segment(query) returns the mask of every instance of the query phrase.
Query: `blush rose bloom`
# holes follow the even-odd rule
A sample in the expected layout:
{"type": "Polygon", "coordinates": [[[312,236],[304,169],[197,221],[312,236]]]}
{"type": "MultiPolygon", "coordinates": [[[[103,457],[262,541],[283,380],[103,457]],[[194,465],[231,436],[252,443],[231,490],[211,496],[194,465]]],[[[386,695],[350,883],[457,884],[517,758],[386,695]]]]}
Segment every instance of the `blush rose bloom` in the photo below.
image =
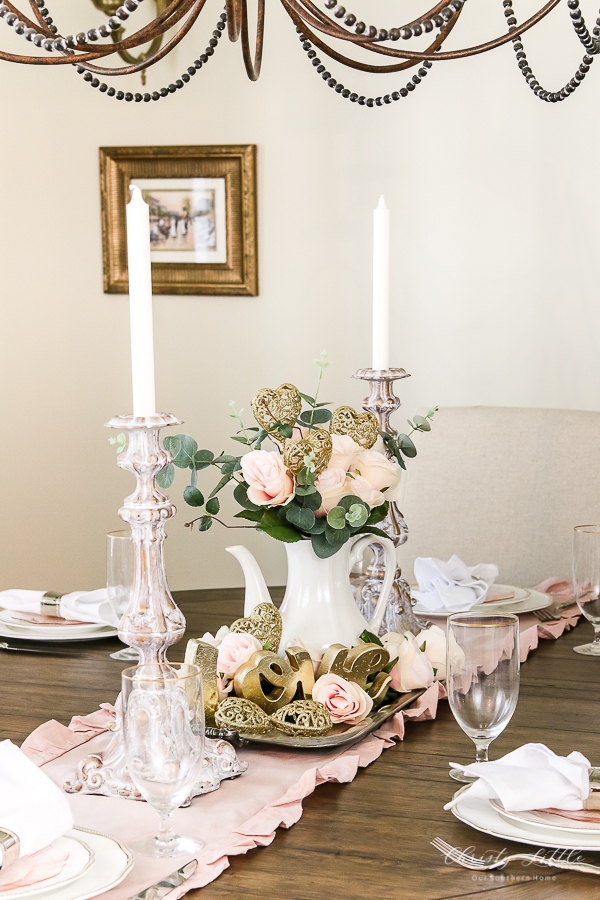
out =
{"type": "Polygon", "coordinates": [[[372,509],[381,505],[385,502],[386,496],[380,491],[375,489],[366,478],[361,475],[354,473],[349,479],[349,485],[350,493],[358,497],[366,503],[372,509]]]}
{"type": "Polygon", "coordinates": [[[428,629],[422,631],[416,636],[415,641],[419,648],[424,648],[423,651],[433,667],[435,680],[442,681],[446,679],[447,672],[446,651],[446,634],[442,629],[435,625],[431,625],[428,629]]]}
{"type": "Polygon", "coordinates": [[[323,516],[339,503],[340,499],[344,496],[352,493],[346,470],[340,467],[327,468],[320,473],[315,482],[315,486],[322,498],[322,505],[315,514],[319,517],[323,516]]]}
{"type": "Polygon", "coordinates": [[[341,435],[331,434],[333,451],[327,468],[341,468],[347,472],[362,449],[359,444],[347,435],[341,435]]]}
{"type": "Polygon", "coordinates": [[[332,673],[320,677],[315,683],[312,693],[312,699],[323,704],[330,714],[333,723],[357,724],[365,719],[373,707],[373,699],[358,685],[332,673]]]}
{"type": "Polygon", "coordinates": [[[241,457],[241,465],[243,477],[248,485],[248,499],[253,503],[259,506],[265,505],[274,506],[286,504],[295,494],[294,481],[286,467],[280,454],[276,451],[254,450],[241,457]]]}
{"type": "Polygon", "coordinates": [[[385,500],[397,500],[399,494],[400,476],[401,470],[397,461],[388,459],[385,455],[377,451],[371,449],[361,451],[351,464],[351,471],[359,473],[376,491],[385,492],[385,500]]]}
{"type": "Polygon", "coordinates": [[[200,640],[205,643],[209,644],[216,648],[218,648],[227,634],[229,634],[229,626],[221,626],[213,638],[212,633],[205,633],[200,640]]]}
{"type": "Polygon", "coordinates": [[[428,687],[434,682],[435,678],[432,665],[425,653],[420,650],[417,640],[412,633],[407,632],[403,635],[392,633],[386,634],[381,641],[389,652],[391,661],[398,656],[398,660],[391,673],[392,677],[391,686],[395,691],[406,692],[423,687],[428,687]]]}
{"type": "Polygon", "coordinates": [[[223,639],[218,649],[217,671],[223,675],[233,677],[238,668],[250,660],[254,653],[263,649],[257,638],[250,634],[229,632],[223,639]]]}

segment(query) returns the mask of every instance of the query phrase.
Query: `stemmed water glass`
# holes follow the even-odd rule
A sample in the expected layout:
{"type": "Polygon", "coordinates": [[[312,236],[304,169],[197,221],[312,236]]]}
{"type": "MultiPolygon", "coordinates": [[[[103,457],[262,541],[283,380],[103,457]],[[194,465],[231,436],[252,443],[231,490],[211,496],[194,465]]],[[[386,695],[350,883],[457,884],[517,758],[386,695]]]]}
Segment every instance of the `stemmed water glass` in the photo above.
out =
{"type": "Polygon", "coordinates": [[[193,854],[203,846],[202,842],[190,837],[182,837],[175,834],[172,827],[172,814],[189,797],[199,778],[204,756],[204,713],[201,671],[197,665],[162,663],[132,667],[122,672],[122,695],[123,733],[126,759],[130,777],[148,804],[155,808],[160,818],[159,834],[133,843],[131,848],[145,855],[159,858],[193,854]]]}
{"type": "MultiPolygon", "coordinates": [[[[127,607],[133,591],[135,575],[134,561],[134,549],[131,540],[131,529],[108,532],[107,537],[107,587],[109,603],[116,617],[117,625],[121,619],[127,607]]],[[[110,654],[111,658],[123,661],[133,662],[138,660],[139,656],[138,651],[134,648],[128,647],[110,654]]]]}
{"type": "MultiPolygon", "coordinates": [[[[513,715],[518,699],[520,677],[519,622],[517,615],[508,614],[457,613],[448,617],[447,644],[447,689],[450,708],[461,729],[472,739],[476,747],[476,762],[488,762],[488,749],[490,744],[505,728],[513,715]]],[[[450,774],[455,780],[469,782],[475,779],[453,769],[450,774]]]]}
{"type": "Polygon", "coordinates": [[[575,652],[585,655],[600,656],[600,525],[575,526],[574,533],[573,556],[573,583],[576,601],[584,617],[594,626],[594,639],[592,643],[578,646],[574,648],[575,652]]]}

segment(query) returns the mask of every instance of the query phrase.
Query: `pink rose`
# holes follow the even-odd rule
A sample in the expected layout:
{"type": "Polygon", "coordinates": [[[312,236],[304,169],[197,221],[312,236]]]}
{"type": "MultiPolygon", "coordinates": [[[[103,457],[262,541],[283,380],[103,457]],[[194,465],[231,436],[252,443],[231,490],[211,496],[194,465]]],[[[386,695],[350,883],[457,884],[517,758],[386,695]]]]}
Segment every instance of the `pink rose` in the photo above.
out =
{"type": "Polygon", "coordinates": [[[241,457],[241,465],[243,477],[248,485],[248,499],[253,503],[259,506],[266,505],[273,506],[286,504],[295,494],[294,481],[286,467],[280,454],[276,451],[254,450],[241,457]]]}
{"type": "Polygon", "coordinates": [[[316,513],[318,517],[324,516],[331,509],[337,505],[343,496],[351,493],[351,489],[346,472],[343,468],[327,468],[320,473],[315,482],[315,486],[322,498],[322,505],[316,513]]]}
{"type": "Polygon", "coordinates": [[[220,702],[228,698],[229,695],[233,689],[234,685],[233,679],[217,674],[217,682],[218,698],[220,702]]]}
{"type": "Polygon", "coordinates": [[[218,672],[227,676],[233,677],[238,668],[249,660],[255,652],[263,649],[261,644],[255,636],[249,634],[230,632],[223,639],[218,649],[217,666],[218,672]]]}
{"type": "Polygon", "coordinates": [[[384,454],[372,449],[368,450],[362,449],[352,462],[351,471],[360,474],[377,491],[385,493],[385,500],[391,500],[398,499],[401,469],[397,461],[388,459],[384,454]]]}
{"type": "Polygon", "coordinates": [[[373,699],[358,685],[332,673],[320,677],[313,686],[312,699],[323,704],[329,712],[333,723],[357,724],[365,719],[373,707],[373,699]]]}
{"type": "Polygon", "coordinates": [[[385,502],[385,497],[383,493],[373,488],[369,481],[362,476],[352,472],[352,477],[348,478],[349,483],[350,493],[358,497],[368,504],[371,509],[381,505],[385,502]]]}
{"type": "Polygon", "coordinates": [[[341,435],[331,434],[333,449],[328,468],[341,468],[346,472],[350,469],[352,464],[357,456],[362,450],[359,444],[347,435],[341,435]]]}

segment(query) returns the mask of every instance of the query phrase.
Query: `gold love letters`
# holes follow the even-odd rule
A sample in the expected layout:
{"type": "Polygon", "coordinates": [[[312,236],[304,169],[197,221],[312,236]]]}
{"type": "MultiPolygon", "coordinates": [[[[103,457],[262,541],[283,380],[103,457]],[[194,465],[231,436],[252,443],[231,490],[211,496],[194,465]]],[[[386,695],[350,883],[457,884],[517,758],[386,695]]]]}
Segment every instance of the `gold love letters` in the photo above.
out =
{"type": "Polygon", "coordinates": [[[218,650],[213,646],[198,639],[190,639],[187,645],[185,655],[185,663],[199,666],[201,671],[203,688],[204,708],[207,724],[213,724],[219,701],[217,678],[217,664],[218,650]]]}
{"type": "Polygon", "coordinates": [[[380,671],[389,661],[389,653],[385,648],[373,643],[366,643],[349,649],[340,644],[333,644],[325,651],[317,673],[317,678],[330,672],[350,681],[354,682],[364,689],[369,675],[380,671]]]}
{"type": "Polygon", "coordinates": [[[234,688],[237,695],[252,701],[270,715],[293,700],[298,690],[303,698],[310,697],[314,683],[314,672],[312,662],[308,652],[299,647],[293,647],[286,651],[289,662],[271,651],[258,651],[250,658],[249,662],[239,668],[234,676],[234,688]]]}

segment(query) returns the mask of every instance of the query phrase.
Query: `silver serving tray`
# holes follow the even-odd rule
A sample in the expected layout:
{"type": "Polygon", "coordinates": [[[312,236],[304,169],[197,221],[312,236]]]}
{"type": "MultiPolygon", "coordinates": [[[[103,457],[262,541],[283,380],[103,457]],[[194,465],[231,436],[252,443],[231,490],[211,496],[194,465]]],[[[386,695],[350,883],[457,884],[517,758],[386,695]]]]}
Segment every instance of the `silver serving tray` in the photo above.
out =
{"type": "Polygon", "coordinates": [[[289,735],[281,731],[275,729],[264,734],[253,734],[239,733],[240,741],[284,747],[306,749],[330,748],[353,744],[363,738],[400,710],[408,706],[424,693],[426,689],[422,688],[403,694],[393,703],[385,705],[377,709],[362,722],[354,726],[334,725],[327,735],[316,737],[301,737],[289,735]]]}

